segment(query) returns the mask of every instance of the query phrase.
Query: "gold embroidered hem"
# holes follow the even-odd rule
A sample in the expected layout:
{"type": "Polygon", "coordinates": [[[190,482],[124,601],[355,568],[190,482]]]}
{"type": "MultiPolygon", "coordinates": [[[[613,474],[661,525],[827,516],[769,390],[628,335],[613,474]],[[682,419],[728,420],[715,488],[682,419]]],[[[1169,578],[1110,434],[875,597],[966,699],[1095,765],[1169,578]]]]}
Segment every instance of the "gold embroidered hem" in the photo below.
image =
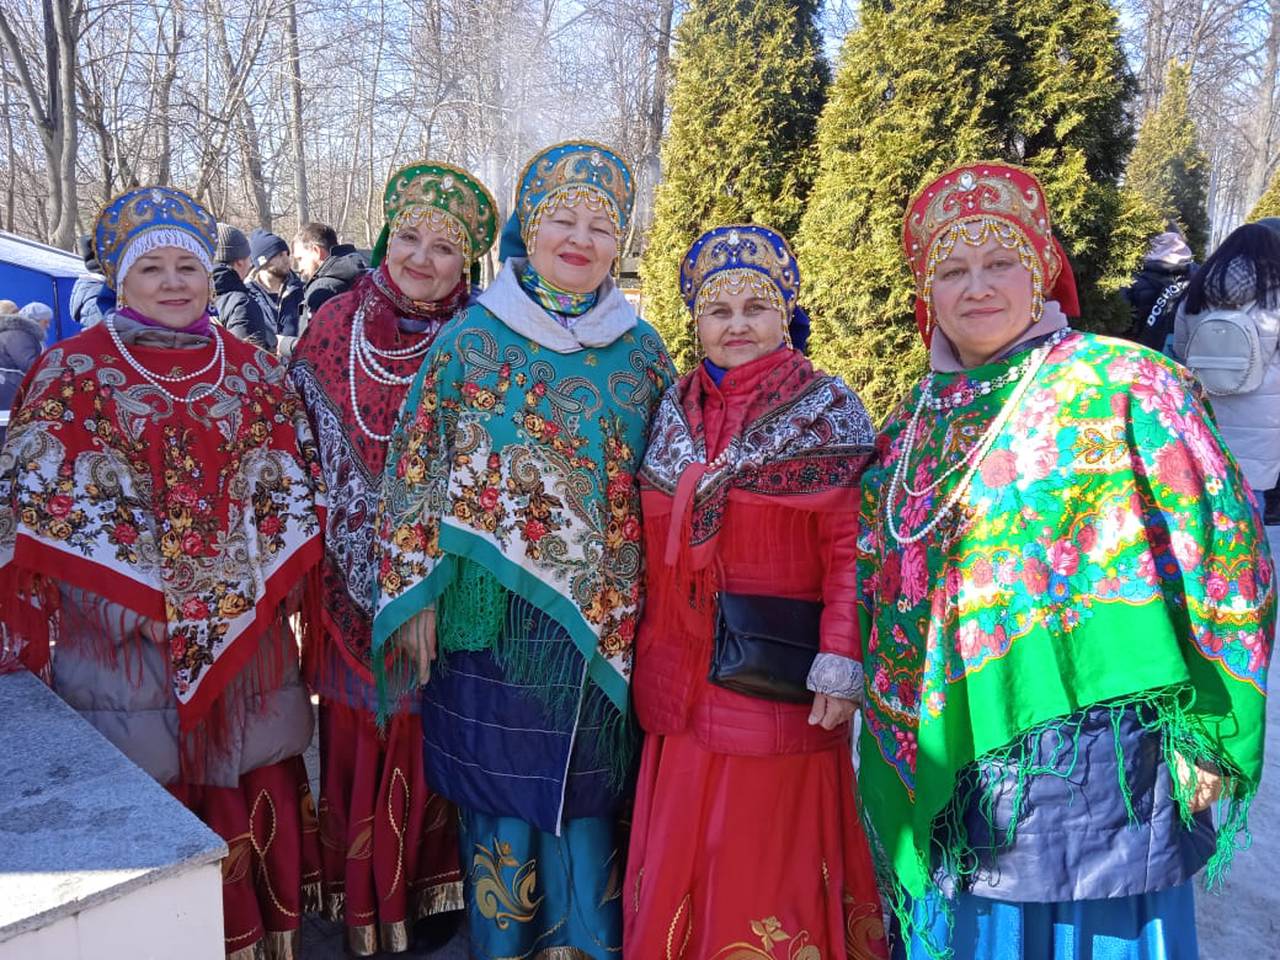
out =
{"type": "Polygon", "coordinates": [[[302,890],[302,912],[306,914],[316,914],[322,911],[323,902],[321,882],[317,881],[304,883],[302,890]]]}
{"type": "Polygon", "coordinates": [[[230,953],[226,954],[225,960],[267,960],[264,942],[260,940],[250,946],[238,949],[230,953]]]}
{"type": "Polygon", "coordinates": [[[410,915],[415,919],[422,919],[443,913],[462,910],[466,907],[462,880],[458,880],[421,890],[414,895],[414,907],[410,915]]]}
{"type": "Polygon", "coordinates": [[[408,924],[404,921],[385,923],[380,924],[381,941],[382,951],[389,953],[404,953],[410,948],[411,938],[408,924]]]}
{"type": "Polygon", "coordinates": [[[324,896],[322,915],[325,919],[334,922],[341,922],[344,916],[345,906],[345,893],[340,890],[336,892],[326,892],[324,896]]]}
{"type": "Polygon", "coordinates": [[[355,956],[360,957],[372,956],[379,951],[378,934],[377,924],[367,924],[366,925],[352,926],[347,926],[347,943],[349,952],[355,956]]]}
{"type": "Polygon", "coordinates": [[[299,929],[288,931],[267,931],[262,942],[265,946],[265,954],[266,960],[296,960],[300,957],[301,933],[299,929]]]}

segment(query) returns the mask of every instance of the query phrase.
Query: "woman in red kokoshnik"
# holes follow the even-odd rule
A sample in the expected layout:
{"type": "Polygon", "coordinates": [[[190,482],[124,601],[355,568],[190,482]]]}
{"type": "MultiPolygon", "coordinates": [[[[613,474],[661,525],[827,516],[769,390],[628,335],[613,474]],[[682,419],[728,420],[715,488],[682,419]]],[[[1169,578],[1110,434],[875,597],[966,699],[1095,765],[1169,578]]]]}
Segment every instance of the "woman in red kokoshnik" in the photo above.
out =
{"type": "Polygon", "coordinates": [[[8,440],[0,456],[0,619],[5,636],[0,669],[26,667],[44,678],[97,729],[223,837],[230,851],[222,867],[226,955],[237,960],[298,957],[301,913],[319,887],[318,836],[302,755],[312,737],[313,719],[288,618],[318,597],[323,487],[309,425],[282,366],[261,350],[222,333],[209,316],[211,262],[216,228],[211,214],[180,191],[152,186],[127,193],[109,203],[95,222],[96,250],[119,306],[102,323],[49,349],[28,375],[19,392],[8,440]]]}
{"type": "Polygon", "coordinates": [[[462,892],[456,809],[440,795],[429,791],[424,778],[421,723],[417,697],[403,697],[383,733],[376,724],[377,695],[370,656],[374,518],[388,441],[406,392],[441,327],[470,301],[469,268],[490,248],[495,235],[495,205],[487,190],[466,172],[444,164],[420,163],[394,171],[384,191],[385,226],[373,255],[375,269],[317,313],[298,347],[290,370],[313,423],[332,506],[325,527],[324,599],[322,619],[308,631],[305,660],[308,679],[321,698],[321,780],[320,813],[326,914],[346,923],[348,950],[357,956],[408,951],[413,944],[414,923],[421,920],[418,948],[431,948],[447,938],[460,920],[462,892]]]}

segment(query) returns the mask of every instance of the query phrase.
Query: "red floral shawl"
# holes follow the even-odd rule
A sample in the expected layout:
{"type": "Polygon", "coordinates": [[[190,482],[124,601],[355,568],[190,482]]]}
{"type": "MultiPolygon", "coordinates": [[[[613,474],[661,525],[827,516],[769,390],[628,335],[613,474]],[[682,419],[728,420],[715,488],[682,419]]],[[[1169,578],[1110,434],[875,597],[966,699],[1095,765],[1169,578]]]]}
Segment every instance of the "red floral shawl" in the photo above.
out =
{"type": "MultiPolygon", "coordinates": [[[[275,358],[234,337],[224,335],[226,374],[214,395],[188,404],[169,400],[124,361],[102,323],[49,349],[23,382],[0,463],[0,621],[8,631],[7,655],[0,651],[0,669],[19,660],[35,672],[44,672],[60,618],[54,578],[165,625],[180,729],[188,735],[203,723],[229,683],[254,660],[262,633],[285,620],[284,600],[320,561],[323,508],[319,463],[302,407],[275,358]]],[[[133,346],[129,352],[153,373],[179,374],[197,371],[209,362],[214,347],[179,349],[133,346]]],[[[213,733],[225,725],[226,716],[215,715],[213,733]]],[[[213,380],[214,371],[194,382],[213,380]]]]}
{"type": "MultiPolygon", "coordinates": [[[[383,266],[359,279],[351,291],[328,302],[313,319],[294,354],[290,375],[302,395],[315,432],[332,505],[325,524],[324,610],[319,629],[309,631],[305,662],[308,680],[326,695],[373,708],[370,651],[373,578],[373,523],[388,444],[368,437],[358,426],[352,407],[349,367],[353,317],[360,311],[366,336],[374,346],[387,350],[408,348],[431,339],[468,299],[469,289],[464,280],[440,303],[412,301],[400,292],[383,266]],[[351,673],[368,686],[368,690],[351,689],[351,673]]],[[[370,378],[357,366],[356,392],[363,421],[372,433],[390,434],[409,386],[386,385],[370,378]]],[[[384,368],[398,376],[413,376],[423,361],[422,355],[405,360],[379,360],[384,368]]]]}

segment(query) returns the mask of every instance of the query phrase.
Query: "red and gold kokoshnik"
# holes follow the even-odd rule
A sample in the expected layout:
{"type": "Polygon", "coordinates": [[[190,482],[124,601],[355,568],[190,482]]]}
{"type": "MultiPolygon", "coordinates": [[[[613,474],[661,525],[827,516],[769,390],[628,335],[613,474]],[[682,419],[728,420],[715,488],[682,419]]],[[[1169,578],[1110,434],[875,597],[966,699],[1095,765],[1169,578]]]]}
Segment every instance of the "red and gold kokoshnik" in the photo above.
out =
{"type": "Polygon", "coordinates": [[[903,224],[903,248],[915,279],[917,296],[916,317],[926,341],[933,322],[930,306],[933,271],[954,245],[959,229],[968,224],[983,224],[980,237],[995,236],[1004,246],[1018,251],[1025,267],[1032,273],[1038,297],[1057,299],[1069,317],[1079,314],[1074,279],[1065,254],[1054,235],[1042,185],[1031,172],[1009,164],[985,162],[957,166],[926,184],[908,205],[903,224]]]}

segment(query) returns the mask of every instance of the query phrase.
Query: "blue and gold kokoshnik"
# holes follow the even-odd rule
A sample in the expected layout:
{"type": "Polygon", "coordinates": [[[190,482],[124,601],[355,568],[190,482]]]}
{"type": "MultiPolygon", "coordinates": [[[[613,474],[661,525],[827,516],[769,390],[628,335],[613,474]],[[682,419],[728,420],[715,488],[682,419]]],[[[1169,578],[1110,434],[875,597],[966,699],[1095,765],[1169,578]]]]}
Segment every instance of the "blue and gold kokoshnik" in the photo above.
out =
{"type": "Polygon", "coordinates": [[[531,254],[535,248],[537,231],[542,219],[561,207],[585,203],[590,210],[604,210],[609,216],[620,239],[630,218],[634,199],[634,180],[627,162],[608,147],[587,141],[575,141],[555,145],[538,153],[525,168],[519,180],[516,212],[523,242],[531,254]]]}
{"type": "Polygon", "coordinates": [[[749,286],[782,313],[785,325],[792,317],[799,293],[800,277],[797,261],[786,239],[779,233],[765,226],[750,224],[722,225],[706,232],[695,241],[683,259],[680,274],[680,285],[682,297],[696,320],[703,305],[716,297],[726,284],[734,288],[749,286]]]}
{"type": "Polygon", "coordinates": [[[109,288],[117,290],[131,264],[143,254],[162,247],[175,246],[192,252],[210,271],[217,237],[217,225],[214,217],[188,194],[170,187],[150,186],[131,190],[116,197],[103,208],[96,221],[94,233],[95,249],[109,288]]]}

